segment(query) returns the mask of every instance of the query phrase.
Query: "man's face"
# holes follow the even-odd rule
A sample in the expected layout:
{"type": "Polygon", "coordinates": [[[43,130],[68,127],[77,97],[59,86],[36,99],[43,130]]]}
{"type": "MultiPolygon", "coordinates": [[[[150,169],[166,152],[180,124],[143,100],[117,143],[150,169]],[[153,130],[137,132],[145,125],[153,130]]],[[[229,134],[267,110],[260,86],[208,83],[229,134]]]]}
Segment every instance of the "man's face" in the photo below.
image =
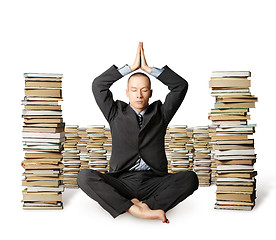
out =
{"type": "Polygon", "coordinates": [[[126,90],[126,94],[129,99],[130,104],[136,111],[140,112],[144,110],[147,106],[149,101],[149,99],[152,95],[152,90],[149,88],[151,88],[150,83],[147,77],[143,76],[134,76],[129,79],[128,85],[128,89],[126,90]]]}

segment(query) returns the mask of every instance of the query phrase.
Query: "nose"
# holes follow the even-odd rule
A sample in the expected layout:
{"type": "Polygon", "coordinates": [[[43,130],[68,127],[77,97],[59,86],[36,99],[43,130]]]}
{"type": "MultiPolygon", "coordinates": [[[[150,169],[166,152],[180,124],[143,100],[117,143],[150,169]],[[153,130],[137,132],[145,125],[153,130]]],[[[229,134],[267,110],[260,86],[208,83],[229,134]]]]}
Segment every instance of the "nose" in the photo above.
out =
{"type": "Polygon", "coordinates": [[[137,97],[140,98],[142,97],[142,92],[138,90],[137,93],[137,97]]]}

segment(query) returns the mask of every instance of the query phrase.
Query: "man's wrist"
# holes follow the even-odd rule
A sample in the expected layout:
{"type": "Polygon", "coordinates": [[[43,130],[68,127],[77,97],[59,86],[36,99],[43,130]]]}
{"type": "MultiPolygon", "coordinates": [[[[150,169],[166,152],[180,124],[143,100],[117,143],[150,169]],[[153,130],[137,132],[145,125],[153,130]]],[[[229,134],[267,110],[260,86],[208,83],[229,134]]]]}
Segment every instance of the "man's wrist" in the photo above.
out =
{"type": "Polygon", "coordinates": [[[132,72],[132,71],[131,67],[127,64],[124,65],[124,66],[118,69],[118,71],[122,74],[120,75],[124,76],[132,72]]]}
{"type": "Polygon", "coordinates": [[[148,66],[143,69],[141,70],[143,70],[149,74],[151,73],[152,69],[152,68],[148,66]]]}
{"type": "MultiPolygon", "coordinates": [[[[142,70],[151,75],[157,78],[162,72],[163,72],[164,68],[159,69],[161,68],[151,67],[145,67],[147,68],[143,69],[142,70]]],[[[124,76],[138,69],[133,69],[133,66],[131,65],[125,64],[123,67],[119,68],[118,67],[118,71],[122,74],[120,75],[124,76]]]]}

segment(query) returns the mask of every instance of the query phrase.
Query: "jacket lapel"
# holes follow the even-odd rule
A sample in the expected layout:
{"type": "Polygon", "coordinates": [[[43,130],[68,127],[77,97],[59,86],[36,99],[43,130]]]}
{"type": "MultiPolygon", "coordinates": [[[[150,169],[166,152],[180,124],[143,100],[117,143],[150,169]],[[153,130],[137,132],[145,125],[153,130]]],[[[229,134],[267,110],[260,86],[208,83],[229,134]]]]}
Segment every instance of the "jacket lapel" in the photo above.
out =
{"type": "Polygon", "coordinates": [[[142,125],[140,130],[141,131],[146,127],[153,115],[153,114],[152,110],[151,112],[147,112],[150,110],[148,108],[143,117],[143,119],[142,125]]]}
{"type": "Polygon", "coordinates": [[[140,130],[138,123],[137,117],[135,111],[133,110],[129,104],[128,104],[125,111],[126,113],[126,115],[129,120],[129,121],[130,122],[126,123],[132,125],[135,129],[136,130],[139,132],[140,130]]]}
{"type": "Polygon", "coordinates": [[[140,130],[138,123],[137,116],[137,114],[136,113],[128,103],[128,105],[126,109],[127,114],[130,120],[136,127],[140,132],[145,128],[155,113],[156,113],[157,109],[157,101],[148,106],[148,108],[143,116],[143,122],[140,130]]]}

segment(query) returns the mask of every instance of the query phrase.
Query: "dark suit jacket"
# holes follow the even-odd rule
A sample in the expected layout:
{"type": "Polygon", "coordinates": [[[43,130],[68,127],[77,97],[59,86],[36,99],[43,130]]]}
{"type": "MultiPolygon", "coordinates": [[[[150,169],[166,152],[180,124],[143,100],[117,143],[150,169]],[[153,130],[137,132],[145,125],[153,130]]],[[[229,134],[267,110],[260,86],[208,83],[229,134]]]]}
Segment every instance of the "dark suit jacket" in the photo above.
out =
{"type": "Polygon", "coordinates": [[[123,77],[117,69],[118,68],[114,65],[107,70],[95,79],[92,84],[92,90],[96,101],[108,122],[110,126],[112,137],[112,152],[109,167],[109,173],[119,173],[133,166],[140,155],[142,158],[154,172],[161,176],[168,173],[167,164],[168,164],[165,152],[164,141],[164,137],[166,133],[166,128],[182,102],[186,94],[188,87],[187,81],[174,72],[166,65],[163,72],[159,75],[158,79],[168,87],[170,91],[167,95],[164,104],[159,100],[154,102],[149,105],[147,110],[144,115],[144,119],[141,129],[139,127],[136,114],[129,104],[119,100],[114,101],[112,93],[109,89],[113,83],[123,77]]]}

